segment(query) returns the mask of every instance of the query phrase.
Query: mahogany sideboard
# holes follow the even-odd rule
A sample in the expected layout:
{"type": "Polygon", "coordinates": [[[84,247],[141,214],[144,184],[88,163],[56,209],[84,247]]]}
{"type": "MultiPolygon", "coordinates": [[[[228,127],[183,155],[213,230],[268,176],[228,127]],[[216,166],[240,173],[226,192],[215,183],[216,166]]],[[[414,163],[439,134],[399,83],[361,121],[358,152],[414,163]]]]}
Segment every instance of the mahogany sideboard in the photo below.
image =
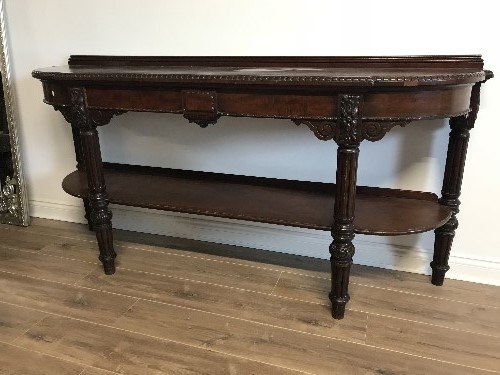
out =
{"type": "MultiPolygon", "coordinates": [[[[330,298],[333,318],[342,319],[348,300],[349,275],[355,248],[352,243],[355,233],[374,235],[400,235],[435,230],[434,256],[431,263],[433,284],[442,285],[448,267],[448,260],[454,234],[458,224],[459,199],[470,129],[474,127],[478,110],[481,84],[493,76],[492,72],[483,69],[483,60],[479,55],[456,56],[358,57],[166,57],[70,56],[68,66],[46,68],[33,71],[33,77],[42,80],[45,102],[61,112],[72,128],[78,168],[63,180],[63,190],[83,200],[89,226],[96,234],[105,274],[115,273],[111,214],[108,203],[246,220],[331,231],[333,240],[330,246],[332,278],[330,298]],[[128,111],[177,113],[202,127],[216,123],[220,116],[236,116],[290,119],[297,125],[306,125],[318,139],[337,143],[336,184],[307,182],[148,167],[102,162],[97,127],[109,123],[112,117],[128,111]],[[450,118],[450,134],[441,197],[432,193],[360,186],[356,184],[359,147],[362,141],[380,141],[394,126],[403,126],[417,119],[450,118]]],[[[426,126],[418,122],[411,126],[426,126]]]]}

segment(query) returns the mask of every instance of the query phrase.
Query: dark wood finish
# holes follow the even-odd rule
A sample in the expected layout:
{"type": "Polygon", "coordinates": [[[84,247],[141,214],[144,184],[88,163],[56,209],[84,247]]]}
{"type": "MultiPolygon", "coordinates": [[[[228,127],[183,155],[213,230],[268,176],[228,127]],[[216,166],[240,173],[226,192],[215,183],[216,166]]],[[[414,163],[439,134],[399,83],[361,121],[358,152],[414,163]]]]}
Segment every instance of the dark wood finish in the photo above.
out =
{"type": "Polygon", "coordinates": [[[131,57],[109,56],[72,56],[69,60],[69,65],[35,70],[32,75],[43,80],[87,81],[115,82],[166,83],[225,84],[261,85],[275,87],[306,86],[323,87],[342,86],[357,87],[382,86],[395,87],[418,86],[441,86],[480,82],[486,78],[487,72],[483,71],[483,62],[480,56],[419,56],[397,57],[131,57]]]}
{"type": "MultiPolygon", "coordinates": [[[[80,170],[85,171],[84,158],[82,145],[82,141],[80,135],[80,130],[76,127],[72,127],[72,132],[76,158],[77,164],[77,169],[80,170]]],[[[88,197],[82,199],[84,204],[85,214],[85,218],[88,224],[89,230],[93,231],[93,226],[90,219],[90,215],[91,211],[90,204],[88,197]]]]}
{"type": "MultiPolygon", "coordinates": [[[[337,117],[336,107],[337,97],[331,94],[325,95],[283,92],[273,92],[263,96],[260,92],[252,90],[244,93],[231,91],[219,90],[215,96],[212,90],[203,91],[198,90],[199,94],[206,92],[205,98],[211,93],[210,107],[206,108],[207,113],[212,114],[214,123],[220,115],[229,116],[314,119],[320,120],[324,119],[333,120],[337,117]]],[[[468,111],[471,86],[465,86],[452,88],[427,90],[416,93],[411,91],[399,92],[379,92],[366,94],[363,115],[365,119],[405,119],[412,120],[459,115],[468,111]]],[[[168,90],[158,90],[153,87],[127,88],[105,87],[93,87],[86,90],[89,108],[100,109],[117,108],[127,111],[143,111],[188,114],[195,111],[185,108],[186,92],[193,94],[193,90],[172,89],[168,90]]],[[[66,105],[70,101],[65,97],[56,96],[46,99],[49,104],[66,105]]]]}
{"type": "Polygon", "coordinates": [[[87,199],[86,208],[98,238],[101,257],[107,273],[112,273],[114,256],[108,201],[122,204],[328,230],[332,233],[331,257],[333,317],[342,319],[348,299],[349,272],[354,252],[352,241],[355,233],[390,235],[413,233],[436,229],[436,241],[433,267],[433,283],[440,284],[448,267],[447,261],[455,228],[468,132],[475,120],[479,101],[479,85],[493,76],[492,72],[484,70],[481,56],[451,56],[365,57],[137,57],[115,56],[71,56],[68,66],[35,70],[32,75],[42,81],[45,101],[61,112],[75,129],[74,138],[79,170],[69,175],[63,183],[66,192],[87,199]],[[337,180],[335,185],[127,166],[102,165],[96,128],[109,122],[112,117],[126,111],[166,112],[182,114],[186,119],[203,127],[216,123],[220,116],[284,118],[308,127],[318,139],[337,142],[337,180]],[[360,143],[365,140],[378,141],[395,126],[403,126],[415,120],[449,117],[452,128],[441,200],[428,193],[356,187],[356,170],[360,143]],[[108,182],[109,199],[104,181],[105,176],[108,182]]]}
{"type": "Polygon", "coordinates": [[[85,164],[85,169],[89,194],[88,199],[88,203],[90,210],[90,220],[92,224],[92,228],[96,233],[98,243],[100,252],[99,259],[102,263],[106,274],[113,274],[115,271],[114,259],[116,258],[116,254],[113,248],[112,225],[111,221],[112,214],[108,207],[108,200],[105,183],[98,135],[96,127],[98,122],[93,120],[98,117],[92,115],[88,109],[86,103],[85,92],[83,88],[76,87],[69,89],[71,98],[72,126],[79,131],[79,138],[81,143],[85,164]]]}
{"type": "Polygon", "coordinates": [[[451,208],[453,213],[449,220],[442,226],[435,230],[435,237],[433,261],[430,263],[432,270],[432,276],[431,280],[433,284],[439,286],[443,285],[445,274],[449,269],[448,261],[452,244],[458,224],[456,216],[459,211],[461,187],[465,164],[470,131],[474,126],[479,108],[480,94],[480,83],[476,83],[472,89],[471,102],[471,112],[466,116],[461,116],[450,119],[450,123],[451,131],[449,136],[449,140],[442,191],[442,195],[439,201],[441,204],[451,208]]]}
{"type": "MultiPolygon", "coordinates": [[[[350,298],[348,291],[349,277],[352,260],[355,250],[353,243],[356,194],[357,167],[359,151],[359,142],[358,130],[360,126],[360,108],[363,96],[342,94],[339,97],[338,109],[340,114],[337,128],[336,141],[338,145],[337,156],[336,189],[336,198],[334,208],[334,220],[332,228],[333,241],[330,246],[332,277],[332,287],[329,296],[332,303],[332,316],[337,319],[344,318],[345,306],[350,298]]],[[[373,212],[371,217],[376,217],[373,212]]]]}
{"type": "Polygon", "coordinates": [[[480,55],[446,55],[424,56],[304,56],[289,56],[285,57],[269,56],[141,56],[113,56],[91,55],[72,55],[68,60],[68,66],[148,66],[152,67],[165,66],[213,66],[220,67],[224,66],[233,67],[299,67],[308,66],[332,68],[400,68],[402,64],[409,68],[422,68],[426,69],[449,68],[479,70],[483,69],[483,62],[480,55]]]}
{"type": "MultiPolygon", "coordinates": [[[[110,202],[123,205],[238,219],[330,231],[333,223],[333,210],[335,202],[335,184],[271,179],[220,174],[112,164],[105,163],[104,169],[106,184],[110,202]]],[[[442,226],[451,217],[451,209],[439,204],[437,196],[429,193],[367,187],[358,187],[355,226],[355,232],[364,234],[395,235],[424,232],[442,226]]],[[[63,189],[71,195],[82,198],[89,197],[85,171],[74,171],[63,180],[63,189]]]]}

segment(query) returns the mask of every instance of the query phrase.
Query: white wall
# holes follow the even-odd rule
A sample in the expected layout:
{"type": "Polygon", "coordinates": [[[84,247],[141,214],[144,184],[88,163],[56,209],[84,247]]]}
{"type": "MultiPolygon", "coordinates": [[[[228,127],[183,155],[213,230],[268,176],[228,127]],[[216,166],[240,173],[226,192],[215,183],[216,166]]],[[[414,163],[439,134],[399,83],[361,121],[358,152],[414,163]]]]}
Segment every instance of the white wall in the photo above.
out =
{"type": "MultiPolygon", "coordinates": [[[[255,0],[251,1],[207,0],[93,0],[79,1],[57,0],[6,0],[6,8],[24,163],[33,215],[68,220],[81,220],[80,201],[65,195],[60,186],[61,180],[75,165],[69,126],[58,113],[42,103],[42,85],[31,77],[31,70],[40,67],[65,64],[69,54],[176,55],[393,55],[416,54],[482,54],[489,69],[500,72],[500,51],[494,36],[498,34],[498,20],[485,1],[428,1],[409,4],[402,1],[337,1],[255,0]]],[[[318,141],[306,127],[297,127],[288,121],[222,118],[216,125],[203,130],[178,116],[129,113],[117,118],[101,132],[103,155],[106,160],[169,167],[332,182],[335,171],[335,143],[318,141]]],[[[500,131],[494,112],[494,103],[500,99],[500,79],[493,79],[484,86],[481,110],[471,139],[463,188],[460,225],[454,244],[450,276],[500,285],[500,237],[496,235],[498,221],[500,184],[498,142],[500,131]]],[[[382,143],[362,144],[359,175],[360,184],[396,187],[440,192],[448,129],[441,121],[426,121],[393,130],[382,143]]],[[[184,236],[326,257],[328,234],[266,226],[225,225],[226,221],[194,220],[182,215],[162,216],[169,228],[150,227],[153,231],[184,236]],[[250,229],[258,231],[259,236],[250,236],[250,229]]],[[[359,237],[356,262],[427,273],[433,235],[429,234],[393,238],[359,237]]],[[[144,230],[148,219],[131,221],[130,212],[116,209],[115,227],[144,230]]]]}

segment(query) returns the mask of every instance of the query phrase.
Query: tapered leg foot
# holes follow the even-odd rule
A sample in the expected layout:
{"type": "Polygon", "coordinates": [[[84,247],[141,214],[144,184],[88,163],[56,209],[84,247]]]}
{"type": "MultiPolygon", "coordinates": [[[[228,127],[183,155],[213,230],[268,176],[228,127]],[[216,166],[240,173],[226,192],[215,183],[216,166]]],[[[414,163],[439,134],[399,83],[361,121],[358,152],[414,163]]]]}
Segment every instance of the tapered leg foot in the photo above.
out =
{"type": "Polygon", "coordinates": [[[342,319],[344,318],[345,310],[346,305],[350,298],[349,294],[343,298],[334,298],[331,292],[329,296],[329,297],[332,303],[332,317],[335,319],[342,319]]]}
{"type": "Polygon", "coordinates": [[[113,247],[113,239],[111,225],[111,213],[108,209],[105,214],[109,216],[109,223],[106,228],[104,228],[97,226],[96,231],[96,235],[100,253],[99,258],[103,265],[104,271],[106,275],[111,275],[115,273],[115,262],[116,254],[113,247]]]}
{"type": "Polygon", "coordinates": [[[102,263],[106,275],[111,275],[115,273],[115,259],[117,255],[114,250],[113,245],[113,239],[111,221],[112,213],[107,207],[107,202],[104,201],[100,203],[101,210],[92,215],[96,229],[96,236],[99,248],[99,259],[102,263]],[[105,222],[98,222],[99,218],[105,222]]]}
{"type": "Polygon", "coordinates": [[[337,243],[334,241],[329,248],[332,255],[331,259],[332,281],[332,288],[329,297],[332,304],[332,317],[336,319],[342,319],[344,316],[346,303],[351,299],[348,292],[349,278],[352,261],[352,257],[354,254],[354,247],[350,241],[347,243],[337,243]]]}
{"type": "Polygon", "coordinates": [[[458,222],[454,214],[444,225],[435,230],[434,252],[433,259],[430,265],[432,269],[432,275],[431,280],[432,284],[439,286],[443,285],[446,272],[450,269],[448,262],[455,232],[458,226],[458,222]]]}
{"type": "Polygon", "coordinates": [[[115,273],[115,258],[113,257],[108,257],[104,258],[100,256],[99,259],[102,262],[105,274],[107,275],[111,275],[115,273]]]}
{"type": "MultiPolygon", "coordinates": [[[[441,270],[433,269],[432,273],[431,282],[434,285],[438,286],[442,286],[444,282],[445,274],[449,267],[445,270],[441,270]]],[[[432,268],[432,264],[431,262],[431,266],[432,268]]]]}

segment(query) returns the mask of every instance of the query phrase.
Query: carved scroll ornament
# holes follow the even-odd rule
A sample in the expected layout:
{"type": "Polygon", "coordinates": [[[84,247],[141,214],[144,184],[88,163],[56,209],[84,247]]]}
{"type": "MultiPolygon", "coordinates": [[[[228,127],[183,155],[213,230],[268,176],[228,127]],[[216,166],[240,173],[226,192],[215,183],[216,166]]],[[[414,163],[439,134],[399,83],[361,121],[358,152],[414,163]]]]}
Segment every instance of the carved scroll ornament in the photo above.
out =
{"type": "MultiPolygon", "coordinates": [[[[403,127],[412,121],[412,119],[380,120],[367,119],[362,121],[358,126],[355,139],[360,142],[366,140],[373,142],[380,140],[395,126],[401,126],[403,127]]],[[[340,141],[337,130],[337,120],[306,120],[298,119],[292,121],[297,125],[303,124],[309,127],[317,138],[325,141],[334,140],[338,143],[340,141]]]]}
{"type": "Polygon", "coordinates": [[[329,140],[335,140],[337,144],[357,144],[364,140],[373,141],[377,141],[383,138],[387,132],[397,125],[404,126],[413,120],[409,118],[395,119],[362,119],[360,111],[361,103],[362,99],[361,95],[344,94],[339,96],[338,101],[338,109],[339,117],[328,120],[316,120],[296,119],[292,121],[297,125],[304,124],[310,128],[318,139],[326,141],[329,140]]]}

